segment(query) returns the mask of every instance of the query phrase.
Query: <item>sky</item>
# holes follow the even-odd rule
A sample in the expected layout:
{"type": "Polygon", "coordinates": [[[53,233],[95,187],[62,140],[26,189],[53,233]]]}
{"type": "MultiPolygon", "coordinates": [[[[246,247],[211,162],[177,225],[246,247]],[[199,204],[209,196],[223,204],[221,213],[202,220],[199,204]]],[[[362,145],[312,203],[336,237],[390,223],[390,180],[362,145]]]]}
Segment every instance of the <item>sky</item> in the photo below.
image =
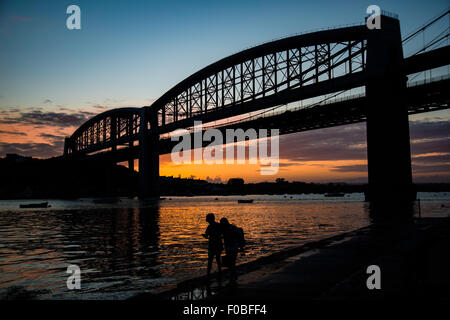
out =
{"type": "MultiPolygon", "coordinates": [[[[367,6],[373,4],[399,15],[402,33],[406,35],[448,7],[448,0],[418,1],[297,1],[107,1],[26,1],[0,0],[0,156],[12,153],[43,158],[62,154],[64,137],[70,135],[82,123],[96,114],[117,107],[139,107],[149,105],[177,83],[205,66],[231,54],[272,39],[319,28],[363,22],[367,6]],[[77,4],[81,10],[81,30],[70,30],[66,28],[67,6],[77,4]]],[[[161,156],[161,174],[223,181],[238,176],[248,181],[270,181],[282,177],[288,180],[326,182],[330,181],[363,182],[367,181],[365,133],[365,123],[293,134],[280,137],[280,170],[276,176],[260,176],[259,166],[251,165],[196,165],[176,165],[171,162],[170,155],[161,156]]],[[[414,181],[419,182],[450,182],[450,111],[441,111],[410,117],[410,126],[414,181]]],[[[405,55],[415,51],[421,42],[433,37],[432,31],[405,48],[405,55]]]]}

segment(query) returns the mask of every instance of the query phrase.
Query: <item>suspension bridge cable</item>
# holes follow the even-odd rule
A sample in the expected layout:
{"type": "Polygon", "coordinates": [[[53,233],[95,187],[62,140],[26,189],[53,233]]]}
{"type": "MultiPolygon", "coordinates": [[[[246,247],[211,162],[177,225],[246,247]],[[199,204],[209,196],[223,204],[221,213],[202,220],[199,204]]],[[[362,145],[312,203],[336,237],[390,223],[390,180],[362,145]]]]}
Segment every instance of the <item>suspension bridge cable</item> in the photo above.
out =
{"type": "Polygon", "coordinates": [[[424,25],[408,36],[404,39],[403,38],[402,43],[405,43],[412,39],[414,37],[421,32],[422,32],[430,26],[445,16],[450,13],[450,9],[448,7],[445,11],[436,18],[429,22],[424,24],[424,25]]]}
{"type": "MultiPolygon", "coordinates": [[[[435,38],[439,37],[443,32],[441,32],[441,34],[440,34],[432,40],[428,44],[418,51],[411,56],[414,56],[424,51],[430,47],[449,37],[450,34],[448,33],[438,39],[435,38]]],[[[447,31],[446,29],[444,32],[447,31]]]]}

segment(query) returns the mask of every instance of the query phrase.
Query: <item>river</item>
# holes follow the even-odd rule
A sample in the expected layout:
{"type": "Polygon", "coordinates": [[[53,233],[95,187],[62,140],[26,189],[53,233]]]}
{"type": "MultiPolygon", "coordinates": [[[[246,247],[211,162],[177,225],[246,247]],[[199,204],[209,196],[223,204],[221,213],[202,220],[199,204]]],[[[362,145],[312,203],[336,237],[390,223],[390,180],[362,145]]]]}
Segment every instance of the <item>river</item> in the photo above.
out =
{"type": "MultiPolygon", "coordinates": [[[[140,201],[136,199],[121,198],[120,202],[112,204],[96,204],[93,199],[63,200],[47,200],[52,207],[45,209],[20,209],[18,204],[40,202],[35,200],[0,200],[0,299],[15,293],[39,299],[125,299],[144,292],[158,292],[182,280],[206,274],[207,242],[201,235],[207,227],[205,217],[207,213],[214,212],[217,220],[226,216],[230,222],[244,229],[247,243],[246,255],[239,257],[238,263],[247,262],[274,252],[362,227],[371,223],[363,194],[354,193],[341,198],[327,198],[320,194],[299,195],[206,196],[186,197],[168,197],[158,203],[140,201]],[[81,268],[81,290],[71,290],[67,288],[67,267],[74,264],[81,268]],[[254,199],[254,203],[238,204],[237,199],[254,199]]],[[[450,193],[419,193],[421,216],[448,216],[450,212],[450,193]]],[[[415,209],[418,216],[418,205],[415,209]]]]}

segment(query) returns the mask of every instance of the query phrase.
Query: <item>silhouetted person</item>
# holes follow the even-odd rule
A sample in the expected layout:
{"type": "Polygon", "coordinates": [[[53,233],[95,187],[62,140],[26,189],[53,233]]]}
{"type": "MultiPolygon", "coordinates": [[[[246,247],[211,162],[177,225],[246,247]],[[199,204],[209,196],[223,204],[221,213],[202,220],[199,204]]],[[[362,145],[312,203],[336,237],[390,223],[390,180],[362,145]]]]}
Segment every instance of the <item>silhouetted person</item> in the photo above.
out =
{"type": "Polygon", "coordinates": [[[208,239],[208,259],[207,274],[209,277],[214,257],[216,258],[219,274],[221,273],[221,253],[223,249],[223,246],[221,232],[221,228],[219,224],[215,221],[215,217],[213,213],[209,213],[206,217],[206,220],[209,224],[203,236],[208,239]]]}
{"type": "Polygon", "coordinates": [[[236,261],[239,250],[241,246],[240,240],[242,237],[241,233],[241,229],[232,224],[230,224],[226,217],[220,220],[220,224],[223,236],[225,248],[226,256],[226,260],[227,266],[230,271],[230,283],[235,284],[237,279],[236,268],[236,261]]]}

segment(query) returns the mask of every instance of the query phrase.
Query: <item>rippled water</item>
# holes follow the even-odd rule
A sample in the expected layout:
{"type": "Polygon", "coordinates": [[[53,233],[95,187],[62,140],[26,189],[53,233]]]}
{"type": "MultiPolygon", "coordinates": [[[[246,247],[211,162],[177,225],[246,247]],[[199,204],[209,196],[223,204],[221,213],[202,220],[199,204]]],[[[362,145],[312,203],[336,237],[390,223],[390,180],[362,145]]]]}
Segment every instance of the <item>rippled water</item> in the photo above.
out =
{"type": "MultiPolygon", "coordinates": [[[[247,242],[246,256],[239,257],[239,263],[246,262],[276,251],[365,226],[370,223],[368,212],[362,194],[352,194],[342,198],[326,198],[322,195],[306,195],[226,197],[172,197],[155,204],[125,198],[116,204],[94,204],[93,199],[83,199],[75,201],[48,200],[52,207],[47,209],[19,209],[19,203],[31,203],[37,201],[0,201],[0,297],[4,298],[12,292],[45,299],[122,299],[144,292],[155,292],[181,280],[204,274],[207,256],[207,242],[201,235],[207,226],[204,216],[209,212],[214,212],[218,221],[222,217],[244,229],[247,242]],[[68,275],[66,271],[69,264],[77,264],[81,269],[81,290],[68,290],[66,284],[68,275]],[[251,198],[255,200],[253,204],[238,204],[236,199],[251,198]]],[[[447,216],[450,211],[450,193],[430,194],[421,194],[421,212],[423,216],[447,216]]]]}

